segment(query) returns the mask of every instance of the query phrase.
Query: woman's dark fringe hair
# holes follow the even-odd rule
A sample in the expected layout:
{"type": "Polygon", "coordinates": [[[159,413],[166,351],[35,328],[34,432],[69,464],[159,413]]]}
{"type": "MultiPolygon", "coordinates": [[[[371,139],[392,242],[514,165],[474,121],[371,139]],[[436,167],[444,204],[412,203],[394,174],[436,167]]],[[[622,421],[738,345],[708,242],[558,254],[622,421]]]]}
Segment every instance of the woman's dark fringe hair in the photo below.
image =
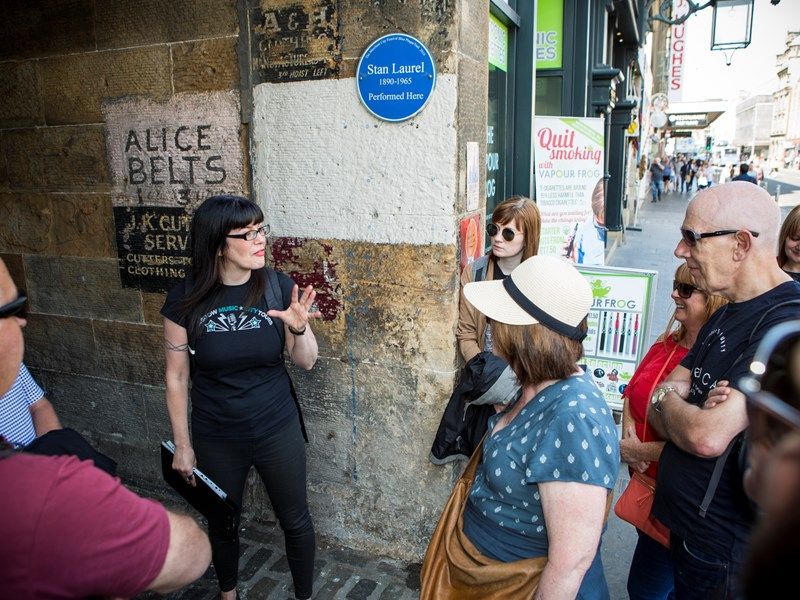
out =
{"type": "MultiPolygon", "coordinates": [[[[508,362],[522,386],[535,385],[551,379],[560,380],[570,376],[576,371],[578,362],[583,355],[583,344],[551,330],[539,323],[531,325],[511,325],[492,321],[492,333],[494,348],[498,355],[508,362]]],[[[587,317],[577,326],[586,333],[588,327],[587,317]]]]}
{"type": "MultiPolygon", "coordinates": [[[[200,318],[212,307],[223,289],[221,278],[222,252],[228,242],[227,236],[232,230],[264,222],[264,216],[260,207],[249,199],[240,196],[226,195],[218,195],[207,198],[196,210],[192,218],[189,243],[192,260],[191,275],[187,279],[187,287],[191,286],[191,292],[185,296],[180,306],[181,315],[186,321],[190,342],[197,337],[200,318]]],[[[248,306],[256,306],[264,295],[265,278],[261,272],[249,279],[246,300],[248,306]]]]}

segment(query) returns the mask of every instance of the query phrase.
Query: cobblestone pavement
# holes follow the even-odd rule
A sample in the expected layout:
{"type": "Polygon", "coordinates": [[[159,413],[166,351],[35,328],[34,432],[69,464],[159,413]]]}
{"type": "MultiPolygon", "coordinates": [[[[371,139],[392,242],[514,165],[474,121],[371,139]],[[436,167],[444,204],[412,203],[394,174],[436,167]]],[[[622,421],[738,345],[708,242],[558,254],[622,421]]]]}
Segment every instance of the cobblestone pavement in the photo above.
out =
{"type": "MultiPolygon", "coordinates": [[[[413,600],[419,597],[419,563],[408,564],[342,547],[318,541],[313,600],[413,600]]],[[[285,600],[294,598],[291,577],[286,556],[283,549],[283,535],[277,525],[247,523],[242,529],[238,587],[242,600],[285,600]]],[[[210,600],[218,597],[219,590],[212,565],[201,579],[181,591],[164,596],[153,593],[140,594],[135,600],[153,600],[161,597],[167,600],[210,600]]]]}

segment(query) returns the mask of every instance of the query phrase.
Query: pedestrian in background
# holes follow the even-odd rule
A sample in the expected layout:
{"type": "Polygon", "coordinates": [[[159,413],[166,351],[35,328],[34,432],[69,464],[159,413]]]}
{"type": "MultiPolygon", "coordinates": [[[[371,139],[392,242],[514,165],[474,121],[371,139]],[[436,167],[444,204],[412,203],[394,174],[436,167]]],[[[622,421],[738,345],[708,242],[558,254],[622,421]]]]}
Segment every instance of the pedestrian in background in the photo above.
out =
{"type": "MultiPolygon", "coordinates": [[[[263,482],[285,537],[286,552],[296,598],[311,598],[314,573],[315,534],[307,503],[305,433],[294,390],[285,365],[284,348],[295,365],[310,370],[317,360],[318,346],[308,321],[320,314],[311,308],[316,294],[309,285],[302,292],[288,276],[266,269],[265,253],[267,229],[261,208],[248,199],[235,196],[212,196],[194,212],[191,225],[192,275],[171,289],[162,308],[166,354],[166,400],[176,449],[172,467],[194,485],[193,467],[199,466],[241,510],[247,474],[253,465],[263,482]],[[188,424],[190,374],[191,378],[191,437],[188,424]],[[266,302],[271,293],[277,307],[266,302]]],[[[232,533],[225,522],[208,520],[215,569],[223,600],[237,598],[239,547],[238,513],[232,533]]]]}
{"type": "Polygon", "coordinates": [[[740,595],[732,574],[740,572],[754,517],[745,494],[739,464],[742,434],[748,422],[743,400],[737,396],[712,406],[705,406],[709,391],[720,381],[738,382],[746,373],[761,339],[772,326],[797,317],[800,312],[800,286],[780,269],[774,257],[780,226],[780,211],[767,191],[744,182],[731,182],[698,193],[689,204],[681,228],[681,240],[675,250],[676,257],[684,259],[699,290],[726,298],[731,302],[717,311],[700,330],[695,344],[679,366],[654,390],[647,420],[667,442],[660,456],[653,515],[670,529],[670,549],[677,598],[707,600],[718,593],[734,598],[740,595]]]}
{"type": "Polygon", "coordinates": [[[739,174],[731,179],[734,181],[745,181],[757,185],[757,180],[750,173],[750,166],[746,163],[741,163],[739,167],[739,174]]]}
{"type": "Polygon", "coordinates": [[[660,200],[664,189],[664,169],[661,163],[661,159],[659,157],[655,157],[649,169],[652,186],[652,202],[656,202],[660,200]]]}
{"type": "Polygon", "coordinates": [[[676,191],[680,193],[684,193],[686,188],[686,161],[684,155],[680,154],[676,163],[676,173],[677,177],[676,182],[676,191]]]}
{"type": "Polygon", "coordinates": [[[713,176],[710,168],[704,160],[700,165],[696,175],[697,181],[697,190],[699,191],[707,188],[712,185],[712,178],[713,176]]]}
{"type": "Polygon", "coordinates": [[[800,205],[793,207],[784,220],[779,234],[778,251],[778,263],[780,267],[796,281],[800,281],[800,205]]]}
{"type": "MultiPolygon", "coordinates": [[[[659,458],[665,442],[647,424],[646,417],[654,388],[681,362],[695,342],[699,330],[712,314],[727,301],[719,296],[708,295],[694,286],[689,268],[683,263],[675,271],[672,295],[675,308],[664,333],[649,350],[634,373],[623,393],[622,438],[620,445],[621,458],[628,466],[633,477],[634,472],[643,474],[654,483],[657,476],[659,458]],[[675,321],[680,326],[673,330],[675,321]]],[[[631,562],[627,585],[630,600],[656,600],[674,597],[673,568],[669,550],[637,528],[638,539],[631,562]]]]}
{"type": "Polygon", "coordinates": [[[671,183],[673,175],[673,167],[672,158],[668,155],[665,160],[664,166],[663,175],[664,188],[666,193],[670,193],[672,189],[671,183]]]}

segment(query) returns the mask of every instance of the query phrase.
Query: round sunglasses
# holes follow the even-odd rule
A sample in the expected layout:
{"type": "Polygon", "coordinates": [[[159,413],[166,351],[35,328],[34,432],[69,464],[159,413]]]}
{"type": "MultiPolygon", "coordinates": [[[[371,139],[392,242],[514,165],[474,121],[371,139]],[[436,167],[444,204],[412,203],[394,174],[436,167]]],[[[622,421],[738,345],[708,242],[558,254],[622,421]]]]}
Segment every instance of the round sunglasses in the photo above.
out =
{"type": "Polygon", "coordinates": [[[673,284],[673,290],[677,292],[679,297],[683,299],[689,299],[695,291],[699,291],[697,287],[691,284],[680,282],[674,279],[673,284]]]}
{"type": "MultiPolygon", "coordinates": [[[[504,240],[510,242],[513,240],[518,232],[515,232],[512,228],[504,227],[501,233],[504,240]]],[[[488,223],[486,226],[486,231],[488,236],[492,238],[497,235],[497,234],[500,229],[496,224],[492,223],[488,223]]],[[[520,235],[522,235],[520,231],[520,235]]]]}

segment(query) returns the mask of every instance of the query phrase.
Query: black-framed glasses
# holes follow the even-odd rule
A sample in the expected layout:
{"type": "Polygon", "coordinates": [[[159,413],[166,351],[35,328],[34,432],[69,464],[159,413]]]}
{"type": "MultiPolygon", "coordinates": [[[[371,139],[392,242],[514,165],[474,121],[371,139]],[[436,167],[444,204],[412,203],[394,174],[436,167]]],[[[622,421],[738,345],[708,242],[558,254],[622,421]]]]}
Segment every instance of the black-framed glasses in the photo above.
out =
{"type": "Polygon", "coordinates": [[[741,231],[747,231],[754,237],[758,237],[760,233],[746,229],[722,230],[704,233],[699,233],[689,229],[682,228],[680,229],[683,241],[690,247],[694,247],[700,240],[704,238],[735,234],[741,231]]]}
{"type": "Polygon", "coordinates": [[[792,430],[800,430],[800,405],[793,389],[797,384],[792,378],[800,357],[800,321],[780,323],[767,332],[758,348],[749,368],[749,375],[742,378],[739,382],[739,389],[746,396],[750,438],[756,440],[777,443],[783,435],[792,430]]]}
{"type": "Polygon", "coordinates": [[[16,299],[0,307],[0,319],[10,318],[10,317],[15,316],[22,318],[26,318],[28,305],[27,304],[27,297],[23,294],[19,294],[16,299]]]}
{"type": "Polygon", "coordinates": [[[252,241],[256,239],[257,235],[261,235],[265,238],[267,237],[270,231],[269,225],[263,225],[256,229],[251,229],[244,233],[238,234],[229,234],[225,237],[243,239],[248,241],[252,241]]]}
{"type": "Polygon", "coordinates": [[[700,291],[697,287],[691,284],[685,283],[680,282],[676,280],[673,280],[673,290],[677,292],[679,297],[683,299],[689,299],[695,291],[700,291]]]}
{"type": "MultiPolygon", "coordinates": [[[[517,233],[512,229],[508,227],[504,227],[501,232],[504,240],[510,242],[514,239],[517,233]]],[[[497,235],[497,234],[500,229],[497,224],[491,223],[486,224],[486,231],[488,236],[492,238],[497,235]]]]}

